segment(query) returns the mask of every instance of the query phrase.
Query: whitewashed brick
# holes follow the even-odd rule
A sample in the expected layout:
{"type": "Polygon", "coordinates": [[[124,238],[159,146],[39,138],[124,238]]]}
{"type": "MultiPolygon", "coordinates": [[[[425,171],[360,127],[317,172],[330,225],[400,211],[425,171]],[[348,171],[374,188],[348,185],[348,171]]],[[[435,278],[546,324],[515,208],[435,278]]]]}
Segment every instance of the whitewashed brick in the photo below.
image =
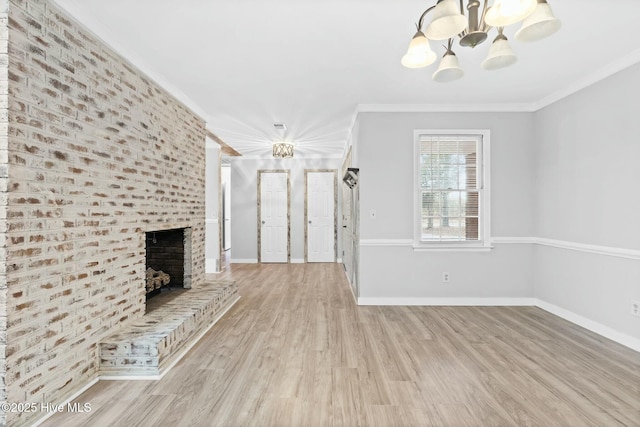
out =
{"type": "MultiPolygon", "coordinates": [[[[0,399],[19,402],[60,402],[97,374],[99,365],[98,343],[125,322],[134,321],[144,313],[144,232],[156,229],[192,227],[192,280],[195,286],[204,281],[204,193],[205,123],[48,0],[0,0],[0,234],[0,359],[6,362],[6,382],[0,385],[0,399]]],[[[29,424],[29,414],[0,414],[0,425],[29,424]]]]}

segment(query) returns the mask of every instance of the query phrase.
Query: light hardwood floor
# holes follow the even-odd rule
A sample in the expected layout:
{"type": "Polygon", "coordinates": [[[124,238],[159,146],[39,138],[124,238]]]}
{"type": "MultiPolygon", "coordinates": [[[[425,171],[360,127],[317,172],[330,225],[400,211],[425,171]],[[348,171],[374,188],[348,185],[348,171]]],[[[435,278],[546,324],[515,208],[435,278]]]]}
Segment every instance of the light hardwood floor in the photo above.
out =
{"type": "Polygon", "coordinates": [[[640,426],[640,354],[621,346],[538,309],[530,307],[356,307],[340,264],[294,264],[290,265],[234,265],[221,276],[237,280],[242,298],[161,381],[101,381],[78,398],[75,402],[91,404],[92,412],[83,414],[59,413],[42,424],[48,426],[312,426],[640,426]]]}

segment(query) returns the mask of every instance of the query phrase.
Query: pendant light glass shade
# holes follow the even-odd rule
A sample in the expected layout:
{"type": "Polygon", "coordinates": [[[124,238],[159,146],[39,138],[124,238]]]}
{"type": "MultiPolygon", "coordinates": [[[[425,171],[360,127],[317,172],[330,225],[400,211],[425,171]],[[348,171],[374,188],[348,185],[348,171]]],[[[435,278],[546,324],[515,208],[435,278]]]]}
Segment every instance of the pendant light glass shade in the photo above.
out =
{"type": "Polygon", "coordinates": [[[455,54],[451,51],[447,51],[441,61],[439,65],[438,70],[434,73],[432,77],[435,81],[443,83],[450,82],[459,79],[464,76],[464,71],[459,65],[458,60],[455,54]]]}
{"type": "Polygon", "coordinates": [[[433,11],[433,16],[431,21],[425,31],[426,36],[431,40],[445,40],[456,36],[464,31],[467,25],[467,19],[461,12],[459,4],[457,0],[442,0],[437,5],[433,11]]]}
{"type": "Polygon", "coordinates": [[[408,68],[421,68],[432,64],[436,60],[437,56],[431,49],[428,40],[422,31],[417,31],[410,43],[407,53],[404,55],[401,61],[402,65],[408,68]]]}
{"type": "Polygon", "coordinates": [[[562,23],[553,14],[551,7],[545,0],[539,1],[535,10],[525,19],[521,28],[516,33],[514,38],[518,41],[524,42],[535,41],[544,38],[554,33],[560,29],[562,23]]]}
{"type": "Polygon", "coordinates": [[[488,9],[485,17],[485,21],[489,26],[498,27],[502,27],[510,25],[520,21],[524,19],[533,12],[537,4],[537,0],[496,0],[493,6],[488,9]]]}
{"type": "Polygon", "coordinates": [[[481,65],[484,70],[495,70],[507,67],[517,62],[517,58],[512,49],[506,37],[500,33],[493,42],[489,50],[489,53],[487,57],[481,65]]]}

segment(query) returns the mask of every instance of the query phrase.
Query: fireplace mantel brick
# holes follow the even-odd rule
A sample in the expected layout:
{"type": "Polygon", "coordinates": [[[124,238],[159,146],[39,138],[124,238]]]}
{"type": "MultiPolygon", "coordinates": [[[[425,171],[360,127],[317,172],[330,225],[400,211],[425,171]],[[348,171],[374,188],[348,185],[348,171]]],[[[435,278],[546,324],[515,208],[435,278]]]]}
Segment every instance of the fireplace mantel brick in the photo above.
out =
{"type": "MultiPolygon", "coordinates": [[[[5,382],[0,384],[0,400],[11,402],[59,403],[98,376],[98,342],[144,314],[145,261],[145,230],[192,227],[192,278],[194,288],[204,281],[205,179],[205,122],[48,0],[0,0],[0,368],[6,366],[5,382]]],[[[28,424],[42,414],[24,414],[0,414],[0,424],[15,425],[28,424]]]]}

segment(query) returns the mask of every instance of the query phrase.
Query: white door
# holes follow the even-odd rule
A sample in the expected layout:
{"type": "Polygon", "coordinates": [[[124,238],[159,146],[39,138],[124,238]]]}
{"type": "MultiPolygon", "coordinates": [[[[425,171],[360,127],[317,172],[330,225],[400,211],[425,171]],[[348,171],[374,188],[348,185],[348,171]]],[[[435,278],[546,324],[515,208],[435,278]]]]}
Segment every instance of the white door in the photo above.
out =
{"type": "Polygon", "coordinates": [[[260,248],[261,262],[270,263],[288,263],[288,257],[288,174],[285,172],[260,172],[260,178],[261,187],[260,194],[260,248]]]}
{"type": "Polygon", "coordinates": [[[335,262],[335,177],[334,172],[307,172],[307,262],[335,262]]]}

